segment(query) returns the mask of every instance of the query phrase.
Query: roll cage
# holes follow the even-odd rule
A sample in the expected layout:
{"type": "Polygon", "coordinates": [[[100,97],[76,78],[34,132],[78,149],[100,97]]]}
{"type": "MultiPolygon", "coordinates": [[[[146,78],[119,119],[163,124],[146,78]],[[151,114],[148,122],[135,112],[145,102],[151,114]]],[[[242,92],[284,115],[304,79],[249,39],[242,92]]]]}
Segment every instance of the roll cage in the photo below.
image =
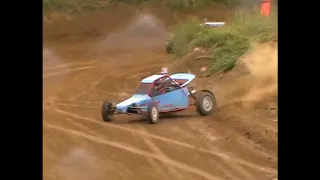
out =
{"type": "Polygon", "coordinates": [[[166,75],[163,76],[155,80],[151,83],[145,83],[141,82],[137,90],[136,89],[136,94],[146,94],[152,97],[167,93],[178,89],[181,89],[181,84],[182,84],[187,81],[183,80],[177,81],[173,80],[170,76],[166,75]]]}

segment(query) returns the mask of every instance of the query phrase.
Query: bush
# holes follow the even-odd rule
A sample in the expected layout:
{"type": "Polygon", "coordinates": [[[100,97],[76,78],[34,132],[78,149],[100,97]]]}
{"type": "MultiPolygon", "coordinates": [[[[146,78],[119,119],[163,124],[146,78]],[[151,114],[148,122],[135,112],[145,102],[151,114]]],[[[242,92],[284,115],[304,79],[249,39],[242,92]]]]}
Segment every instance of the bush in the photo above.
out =
{"type": "Polygon", "coordinates": [[[111,0],[107,1],[91,0],[43,0],[43,8],[45,12],[49,11],[64,10],[72,11],[89,10],[93,10],[98,9],[109,3],[113,4],[116,3],[120,3],[137,4],[149,1],[153,1],[151,0],[111,0]]]}
{"type": "Polygon", "coordinates": [[[187,9],[194,9],[213,3],[215,3],[232,4],[237,2],[239,0],[111,0],[107,1],[91,0],[43,0],[43,7],[44,11],[63,10],[69,10],[76,11],[86,9],[92,9],[90,10],[100,7],[101,3],[105,3],[107,2],[112,4],[115,3],[125,3],[135,5],[133,4],[138,4],[146,2],[153,2],[151,1],[157,2],[161,1],[166,2],[166,3],[170,8],[182,10],[187,9]]]}
{"type": "Polygon", "coordinates": [[[194,9],[208,5],[214,3],[229,4],[233,4],[239,2],[236,0],[169,0],[168,2],[167,0],[167,5],[172,8],[175,9],[186,9],[186,10],[190,9],[194,9]]]}
{"type": "Polygon", "coordinates": [[[272,40],[277,37],[277,14],[273,13],[268,17],[261,16],[256,10],[252,12],[239,12],[235,14],[231,20],[226,26],[217,28],[207,28],[198,25],[202,22],[194,19],[184,23],[180,24],[174,28],[172,42],[172,46],[173,52],[178,58],[183,56],[195,47],[201,47],[210,49],[213,53],[212,58],[213,63],[212,68],[213,72],[221,70],[225,71],[233,68],[238,58],[245,53],[249,49],[252,42],[264,42],[272,40]]]}
{"type": "Polygon", "coordinates": [[[91,10],[98,9],[100,6],[101,8],[101,2],[96,0],[43,0],[43,8],[44,12],[53,11],[59,11],[63,10],[74,11],[87,10],[91,10]]]}
{"type": "Polygon", "coordinates": [[[110,0],[110,3],[124,3],[133,4],[137,4],[149,1],[153,1],[151,0],[110,0]]]}

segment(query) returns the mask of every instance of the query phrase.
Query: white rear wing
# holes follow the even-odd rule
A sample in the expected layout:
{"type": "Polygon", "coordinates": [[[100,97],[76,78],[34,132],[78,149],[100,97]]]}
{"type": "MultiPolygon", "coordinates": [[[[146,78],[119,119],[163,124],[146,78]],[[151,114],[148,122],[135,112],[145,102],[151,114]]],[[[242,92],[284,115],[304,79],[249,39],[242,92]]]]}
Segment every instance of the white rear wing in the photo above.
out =
{"type": "Polygon", "coordinates": [[[186,73],[176,73],[178,74],[173,74],[169,77],[173,80],[176,81],[181,81],[184,83],[178,83],[182,85],[179,86],[183,87],[190,83],[193,79],[194,81],[195,76],[194,74],[186,73]]]}

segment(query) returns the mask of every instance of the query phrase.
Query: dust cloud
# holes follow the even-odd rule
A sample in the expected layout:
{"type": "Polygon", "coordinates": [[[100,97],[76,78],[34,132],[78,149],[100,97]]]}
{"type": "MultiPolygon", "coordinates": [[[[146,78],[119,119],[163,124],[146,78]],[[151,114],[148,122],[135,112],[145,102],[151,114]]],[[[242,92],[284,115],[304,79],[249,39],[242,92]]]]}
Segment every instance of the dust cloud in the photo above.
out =
{"type": "Polygon", "coordinates": [[[59,61],[59,57],[50,49],[44,47],[43,50],[43,60],[44,62],[59,61]]]}
{"type": "Polygon", "coordinates": [[[155,48],[159,49],[159,47],[164,45],[168,36],[164,25],[161,21],[151,14],[136,14],[130,22],[120,27],[115,31],[108,34],[99,46],[107,51],[143,51],[155,48]]]}
{"type": "Polygon", "coordinates": [[[236,66],[233,71],[226,75],[223,79],[223,83],[222,88],[218,91],[222,99],[220,103],[225,104],[236,102],[258,102],[266,100],[271,101],[277,104],[278,88],[278,55],[277,44],[273,43],[268,43],[264,44],[254,45],[250,51],[240,58],[236,66]]]}
{"type": "Polygon", "coordinates": [[[277,49],[270,44],[262,44],[253,49],[242,61],[246,66],[250,72],[250,76],[252,84],[251,88],[249,89],[248,94],[244,98],[247,100],[258,100],[267,94],[272,95],[276,95],[278,87],[278,53],[277,49]]]}
{"type": "Polygon", "coordinates": [[[60,176],[70,180],[80,180],[91,179],[95,179],[102,175],[100,170],[99,172],[99,167],[96,162],[96,158],[91,154],[84,149],[76,148],[75,148],[65,156],[61,159],[60,163],[56,164],[56,171],[60,176]],[[87,176],[88,172],[90,172],[91,176],[87,176]]]}

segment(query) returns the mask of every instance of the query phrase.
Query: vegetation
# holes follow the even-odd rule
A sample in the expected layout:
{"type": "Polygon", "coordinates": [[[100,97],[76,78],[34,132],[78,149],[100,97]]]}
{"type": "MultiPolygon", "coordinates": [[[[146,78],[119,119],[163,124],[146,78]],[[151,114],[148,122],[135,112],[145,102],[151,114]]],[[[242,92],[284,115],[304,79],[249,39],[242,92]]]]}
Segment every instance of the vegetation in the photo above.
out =
{"type": "Polygon", "coordinates": [[[206,6],[207,5],[214,3],[229,4],[234,4],[238,2],[238,0],[168,0],[167,3],[168,6],[173,9],[180,10],[185,10],[194,9],[206,6]]]}
{"type": "Polygon", "coordinates": [[[63,10],[74,11],[88,10],[92,10],[100,8],[104,5],[103,1],[93,0],[43,0],[43,8],[44,12],[51,11],[59,11],[63,10]]]}
{"type": "Polygon", "coordinates": [[[212,54],[212,72],[223,70],[224,72],[233,68],[238,58],[246,52],[247,52],[252,42],[264,42],[276,39],[277,37],[277,14],[273,12],[269,17],[260,16],[259,12],[255,11],[251,12],[237,12],[228,24],[226,26],[217,28],[208,28],[198,25],[202,23],[199,20],[193,19],[188,22],[185,22],[176,26],[173,31],[172,39],[167,44],[172,46],[172,51],[178,59],[196,47],[202,47],[211,50],[212,54]]]}
{"type": "Polygon", "coordinates": [[[43,8],[44,12],[50,11],[61,10],[69,10],[74,11],[87,10],[91,10],[98,9],[104,7],[109,4],[119,3],[138,4],[146,2],[157,1],[165,1],[168,6],[169,7],[178,10],[190,9],[194,9],[213,3],[235,4],[238,0],[43,0],[43,8]]]}

